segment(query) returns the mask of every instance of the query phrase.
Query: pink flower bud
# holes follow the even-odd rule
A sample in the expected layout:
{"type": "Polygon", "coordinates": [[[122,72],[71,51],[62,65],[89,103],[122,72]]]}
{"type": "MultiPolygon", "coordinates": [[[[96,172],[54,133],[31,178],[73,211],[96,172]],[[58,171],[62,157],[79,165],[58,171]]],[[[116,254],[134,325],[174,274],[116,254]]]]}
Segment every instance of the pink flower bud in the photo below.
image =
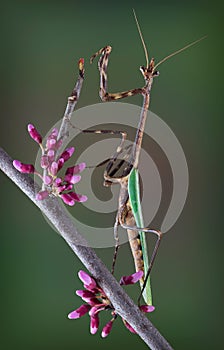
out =
{"type": "Polygon", "coordinates": [[[134,284],[140,280],[143,276],[143,274],[144,274],[142,270],[139,271],[129,276],[122,276],[122,278],[121,278],[119,283],[121,284],[119,285],[125,285],[134,284]]]}
{"type": "Polygon", "coordinates": [[[95,334],[97,331],[99,327],[99,318],[97,314],[90,317],[90,332],[91,334],[95,334]]]}
{"type": "Polygon", "coordinates": [[[81,176],[79,175],[72,175],[68,174],[70,175],[65,175],[64,180],[64,181],[69,183],[74,184],[78,183],[81,179],[81,176]]]}
{"type": "Polygon", "coordinates": [[[41,168],[46,169],[49,167],[49,159],[47,155],[44,155],[41,157],[41,161],[40,162],[41,168]]]}
{"type": "Polygon", "coordinates": [[[81,163],[72,167],[67,168],[65,175],[74,175],[81,172],[85,169],[86,165],[85,163],[81,163]]]}
{"type": "Polygon", "coordinates": [[[54,128],[48,136],[46,142],[46,147],[48,150],[51,149],[58,149],[60,146],[59,141],[57,141],[58,133],[58,129],[54,128]]]}
{"type": "MultiPolygon", "coordinates": [[[[68,184],[68,183],[64,185],[64,190],[62,191],[71,191],[73,189],[73,185],[72,184],[68,184]]],[[[70,197],[72,197],[71,194],[73,192],[69,192],[70,197]]]]}
{"type": "Polygon", "coordinates": [[[58,166],[58,171],[63,167],[64,163],[65,162],[63,158],[59,158],[58,162],[57,160],[58,166]]]}
{"type": "Polygon", "coordinates": [[[51,149],[47,152],[47,155],[49,162],[53,162],[55,157],[55,151],[51,149]]]}
{"type": "MultiPolygon", "coordinates": [[[[66,185],[59,185],[55,184],[55,185],[57,188],[58,193],[62,196],[62,191],[63,193],[66,189],[66,185]]],[[[71,199],[70,195],[67,200],[69,199],[70,201],[71,199]]]]}
{"type": "Polygon", "coordinates": [[[76,295],[80,296],[81,298],[85,297],[83,298],[91,298],[95,297],[95,294],[93,292],[86,290],[76,290],[76,295]]]}
{"type": "Polygon", "coordinates": [[[80,279],[84,284],[86,289],[90,290],[94,290],[97,286],[96,281],[84,271],[82,270],[80,270],[78,274],[78,275],[80,279]]]}
{"type": "Polygon", "coordinates": [[[105,310],[106,306],[105,304],[99,303],[97,304],[95,303],[89,312],[90,317],[95,315],[99,313],[100,311],[105,310]]]}
{"type": "Polygon", "coordinates": [[[56,186],[60,186],[62,182],[62,179],[58,177],[55,179],[55,184],[56,186]]]}
{"type": "Polygon", "coordinates": [[[69,194],[65,193],[61,193],[63,194],[60,194],[60,196],[64,203],[70,206],[73,206],[75,203],[74,199],[72,199],[72,198],[69,194]]]}
{"type": "Polygon", "coordinates": [[[109,321],[103,328],[101,335],[103,338],[107,337],[111,331],[113,324],[114,319],[113,319],[109,321]]]}
{"type": "Polygon", "coordinates": [[[91,306],[86,304],[82,305],[77,309],[68,314],[68,318],[71,319],[76,319],[82,317],[84,315],[90,310],[91,306]]]}
{"type": "Polygon", "coordinates": [[[140,308],[140,310],[146,313],[149,313],[154,311],[155,309],[155,307],[151,305],[141,305],[140,308]]]}
{"type": "Polygon", "coordinates": [[[42,200],[48,197],[49,194],[47,190],[43,191],[41,191],[36,194],[36,200],[42,200]]]}
{"type": "Polygon", "coordinates": [[[57,140],[50,138],[52,139],[47,139],[46,143],[46,147],[48,150],[53,149],[55,149],[56,141],[57,140]]]}
{"type": "Polygon", "coordinates": [[[83,202],[87,201],[88,197],[87,196],[78,194],[74,192],[69,192],[70,197],[75,201],[78,202],[83,202]]]}
{"type": "Polygon", "coordinates": [[[35,169],[33,165],[31,164],[26,164],[19,162],[21,161],[15,160],[13,161],[13,165],[19,172],[24,173],[34,173],[35,171],[35,169]]]}
{"type": "Polygon", "coordinates": [[[70,157],[71,159],[72,154],[73,154],[75,149],[73,148],[75,147],[71,147],[69,148],[68,148],[61,154],[59,158],[63,158],[65,160],[63,161],[67,161],[70,157]]]}
{"type": "Polygon", "coordinates": [[[95,294],[90,291],[86,290],[78,290],[77,289],[76,294],[81,297],[83,301],[87,302],[89,305],[93,306],[98,305],[96,304],[102,305],[99,301],[95,296],[95,294]]]}
{"type": "Polygon", "coordinates": [[[58,166],[57,162],[52,162],[51,166],[50,167],[50,173],[53,175],[51,176],[56,176],[56,175],[58,171],[58,166]]]}
{"type": "Polygon", "coordinates": [[[32,124],[28,124],[28,131],[32,139],[39,144],[43,143],[42,142],[42,137],[37,130],[32,124]]]}
{"type": "Polygon", "coordinates": [[[56,139],[58,135],[58,129],[57,128],[53,128],[49,136],[49,138],[55,138],[56,139]]]}
{"type": "Polygon", "coordinates": [[[48,185],[52,184],[53,180],[52,177],[47,175],[48,176],[44,176],[43,179],[44,184],[48,185]]]}

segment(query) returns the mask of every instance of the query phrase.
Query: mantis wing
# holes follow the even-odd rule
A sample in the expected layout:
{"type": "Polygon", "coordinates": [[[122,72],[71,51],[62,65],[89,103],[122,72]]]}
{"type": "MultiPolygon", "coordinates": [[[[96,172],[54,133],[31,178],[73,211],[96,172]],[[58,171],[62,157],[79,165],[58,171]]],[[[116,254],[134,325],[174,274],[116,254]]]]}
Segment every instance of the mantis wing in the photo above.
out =
{"type": "MultiPolygon", "coordinates": [[[[142,212],[140,198],[139,175],[138,169],[134,168],[133,168],[130,174],[128,183],[128,187],[129,199],[130,203],[137,227],[142,228],[144,227],[143,217],[142,212]]],[[[139,231],[142,252],[143,256],[144,268],[144,274],[145,276],[147,272],[149,267],[149,261],[147,249],[147,245],[145,232],[139,231]]],[[[148,305],[152,305],[152,297],[150,277],[149,275],[143,294],[143,297],[145,301],[148,305]]],[[[144,282],[144,278],[143,280],[140,280],[140,285],[142,289],[142,287],[144,282]]]]}

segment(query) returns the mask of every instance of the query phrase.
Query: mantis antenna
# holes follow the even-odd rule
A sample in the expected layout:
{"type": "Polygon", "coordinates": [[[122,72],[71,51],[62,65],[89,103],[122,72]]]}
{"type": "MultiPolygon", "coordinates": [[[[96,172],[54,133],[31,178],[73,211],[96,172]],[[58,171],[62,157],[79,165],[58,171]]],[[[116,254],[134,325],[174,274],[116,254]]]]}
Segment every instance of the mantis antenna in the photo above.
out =
{"type": "Polygon", "coordinates": [[[201,41],[207,37],[207,35],[206,35],[202,37],[180,49],[172,53],[164,58],[155,65],[154,69],[155,69],[164,62],[174,56],[180,53],[190,47],[201,41]]]}
{"type": "MultiPolygon", "coordinates": [[[[176,51],[165,57],[155,65],[154,69],[155,69],[164,62],[174,56],[180,53],[190,47],[201,41],[207,37],[207,35],[206,35],[198,39],[191,43],[176,51]]],[[[144,40],[140,26],[134,9],[133,10],[133,11],[135,19],[139,34],[141,39],[145,54],[146,60],[146,64],[147,68],[149,66],[149,62],[148,53],[144,40]]]]}
{"type": "Polygon", "coordinates": [[[135,19],[139,34],[141,39],[145,54],[146,60],[146,66],[148,69],[149,63],[149,61],[147,49],[144,41],[142,33],[140,27],[136,14],[134,8],[133,11],[135,19]]]}

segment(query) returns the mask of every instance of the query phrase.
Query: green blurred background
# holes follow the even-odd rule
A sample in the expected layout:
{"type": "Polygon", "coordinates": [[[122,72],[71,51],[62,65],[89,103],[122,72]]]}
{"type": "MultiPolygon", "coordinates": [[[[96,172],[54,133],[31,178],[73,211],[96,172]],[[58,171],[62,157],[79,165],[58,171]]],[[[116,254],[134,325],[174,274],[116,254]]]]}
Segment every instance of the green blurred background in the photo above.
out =
{"type": "MultiPolygon", "coordinates": [[[[223,103],[222,91],[223,37],[223,8],[218,1],[156,1],[103,2],[71,1],[1,1],[1,65],[1,114],[0,143],[12,157],[33,163],[37,145],[30,140],[25,127],[31,121],[44,133],[61,117],[76,74],[76,61],[81,57],[86,58],[86,78],[78,108],[98,102],[98,73],[96,67],[89,67],[87,58],[103,46],[109,44],[113,47],[109,71],[111,92],[142,86],[142,78],[138,68],[145,60],[132,12],[132,6],[136,10],[149,50],[157,60],[190,42],[207,34],[207,39],[161,66],[160,76],[154,84],[151,110],[165,120],[175,133],[182,145],[188,162],[190,177],[189,196],[181,217],[164,239],[153,274],[153,287],[156,310],[150,318],[175,349],[216,349],[221,347],[223,316],[222,312],[223,302],[223,238],[220,206],[221,202],[221,137],[223,124],[220,120],[223,103]]],[[[2,349],[69,349],[77,347],[99,349],[126,346],[141,349],[147,348],[137,336],[130,334],[118,321],[109,337],[103,341],[99,335],[90,336],[87,317],[73,322],[66,318],[67,313],[80,305],[80,299],[74,295],[74,290],[82,287],[76,277],[77,271],[83,267],[63,241],[46,223],[41,214],[5,175],[1,174],[1,251],[0,255],[1,281],[1,334],[0,345],[2,349]]],[[[130,260],[130,273],[132,269],[129,248],[126,244],[120,251],[119,262],[122,267],[121,272],[128,273],[125,264],[130,260]]],[[[106,264],[110,265],[113,249],[96,250],[106,264]]],[[[141,105],[141,97],[136,97],[125,102],[141,105]]],[[[130,294],[136,298],[137,291],[132,287],[130,294]]]]}

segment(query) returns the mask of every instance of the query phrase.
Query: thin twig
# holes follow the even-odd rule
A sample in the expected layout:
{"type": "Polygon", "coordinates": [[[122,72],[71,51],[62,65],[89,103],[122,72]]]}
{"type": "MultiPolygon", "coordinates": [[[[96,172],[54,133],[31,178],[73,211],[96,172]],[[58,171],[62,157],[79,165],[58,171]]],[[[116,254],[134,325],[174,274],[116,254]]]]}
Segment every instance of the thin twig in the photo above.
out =
{"type": "Polygon", "coordinates": [[[97,256],[92,248],[88,247],[88,244],[82,236],[77,231],[72,221],[62,207],[57,198],[49,198],[42,201],[37,201],[35,198],[35,190],[39,191],[39,186],[35,184],[31,177],[29,175],[20,173],[12,166],[12,160],[6,152],[0,147],[0,169],[26,194],[43,213],[57,230],[78,257],[103,289],[108,297],[111,301],[118,314],[130,324],[149,347],[153,350],[172,350],[172,348],[166,340],[153,325],[143,314],[121,287],[102,262],[97,256]]]}
{"type": "Polygon", "coordinates": [[[70,121],[71,117],[77,103],[78,102],[82,87],[84,79],[84,60],[80,59],[78,63],[79,71],[79,75],[76,83],[68,99],[67,105],[63,116],[62,123],[59,130],[58,139],[63,139],[63,145],[65,140],[69,135],[70,123],[70,121]]]}
{"type": "MultiPolygon", "coordinates": [[[[58,135],[57,140],[62,140],[62,146],[57,151],[57,155],[60,151],[65,141],[69,136],[70,122],[70,120],[80,96],[81,91],[84,79],[84,71],[85,73],[84,64],[84,59],[80,58],[78,62],[78,64],[79,74],[76,82],[70,95],[68,98],[67,103],[64,114],[62,120],[58,135]]],[[[47,169],[43,169],[43,176],[44,178],[47,174],[47,169]]],[[[43,191],[47,188],[44,182],[42,184],[42,189],[43,191]]]]}

